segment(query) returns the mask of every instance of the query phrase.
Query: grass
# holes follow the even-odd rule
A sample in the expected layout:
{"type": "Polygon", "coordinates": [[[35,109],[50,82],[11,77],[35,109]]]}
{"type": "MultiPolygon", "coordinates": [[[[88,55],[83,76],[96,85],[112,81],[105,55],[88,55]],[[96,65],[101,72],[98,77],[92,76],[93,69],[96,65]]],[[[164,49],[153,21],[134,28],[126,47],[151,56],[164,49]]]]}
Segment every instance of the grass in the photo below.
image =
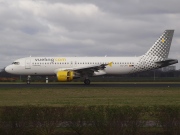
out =
{"type": "Polygon", "coordinates": [[[91,87],[75,87],[77,88],[69,87],[70,88],[63,87],[63,88],[56,86],[58,87],[48,88],[20,88],[22,89],[16,88],[0,88],[0,106],[14,106],[29,105],[52,106],[76,105],[80,106],[99,105],[114,105],[121,106],[125,105],[134,106],[142,106],[165,105],[180,105],[180,92],[179,88],[173,87],[175,88],[155,88],[157,87],[151,88],[130,88],[132,87],[127,88],[119,87],[121,88],[115,87],[111,88],[101,87],[93,88],[95,87],[89,88],[91,87]]]}

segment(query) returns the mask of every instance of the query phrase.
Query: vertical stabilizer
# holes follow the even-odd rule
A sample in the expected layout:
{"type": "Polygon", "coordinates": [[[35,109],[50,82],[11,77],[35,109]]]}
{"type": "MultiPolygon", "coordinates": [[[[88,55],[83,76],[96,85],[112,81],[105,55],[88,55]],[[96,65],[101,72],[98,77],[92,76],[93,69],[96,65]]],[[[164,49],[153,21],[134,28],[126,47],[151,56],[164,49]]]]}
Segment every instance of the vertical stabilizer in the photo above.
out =
{"type": "Polygon", "coordinates": [[[157,40],[153,45],[145,54],[146,55],[142,55],[137,63],[137,64],[132,71],[132,72],[136,72],[149,70],[158,68],[174,64],[178,62],[177,60],[173,59],[168,59],[168,57],[170,49],[173,36],[174,32],[174,30],[165,30],[163,33],[157,40]]]}
{"type": "Polygon", "coordinates": [[[164,32],[154,44],[148,51],[145,55],[145,58],[147,55],[147,57],[151,56],[149,57],[157,57],[162,59],[166,59],[168,56],[171,44],[174,31],[175,30],[165,30],[164,32]]]}

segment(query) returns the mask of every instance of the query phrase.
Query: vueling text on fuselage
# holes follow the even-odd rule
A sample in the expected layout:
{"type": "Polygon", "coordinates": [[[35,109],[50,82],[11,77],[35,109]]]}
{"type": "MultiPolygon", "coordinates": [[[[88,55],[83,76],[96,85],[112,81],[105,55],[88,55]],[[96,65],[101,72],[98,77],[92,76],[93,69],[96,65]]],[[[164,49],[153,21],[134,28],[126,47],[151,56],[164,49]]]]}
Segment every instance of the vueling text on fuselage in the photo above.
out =
{"type": "Polygon", "coordinates": [[[65,62],[66,60],[66,58],[36,58],[35,61],[44,62],[42,61],[51,62],[65,62]]]}

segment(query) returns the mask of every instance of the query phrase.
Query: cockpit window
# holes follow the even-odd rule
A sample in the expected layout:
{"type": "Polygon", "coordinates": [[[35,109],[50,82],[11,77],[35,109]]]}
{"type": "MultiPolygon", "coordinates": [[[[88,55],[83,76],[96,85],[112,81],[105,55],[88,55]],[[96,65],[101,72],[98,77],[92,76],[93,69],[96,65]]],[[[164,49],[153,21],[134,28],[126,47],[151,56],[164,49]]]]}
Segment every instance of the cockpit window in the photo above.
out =
{"type": "Polygon", "coordinates": [[[13,62],[12,64],[17,65],[21,64],[18,62],[13,62]]]}

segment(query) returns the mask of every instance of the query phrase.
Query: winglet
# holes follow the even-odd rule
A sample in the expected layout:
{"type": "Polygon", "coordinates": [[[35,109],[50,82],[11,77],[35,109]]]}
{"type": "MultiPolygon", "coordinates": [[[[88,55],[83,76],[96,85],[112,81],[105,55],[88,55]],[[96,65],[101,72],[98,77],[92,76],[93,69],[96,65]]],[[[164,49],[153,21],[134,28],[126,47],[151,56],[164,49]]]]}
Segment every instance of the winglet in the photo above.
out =
{"type": "Polygon", "coordinates": [[[113,62],[109,62],[111,63],[108,63],[108,66],[112,67],[113,62]]]}

